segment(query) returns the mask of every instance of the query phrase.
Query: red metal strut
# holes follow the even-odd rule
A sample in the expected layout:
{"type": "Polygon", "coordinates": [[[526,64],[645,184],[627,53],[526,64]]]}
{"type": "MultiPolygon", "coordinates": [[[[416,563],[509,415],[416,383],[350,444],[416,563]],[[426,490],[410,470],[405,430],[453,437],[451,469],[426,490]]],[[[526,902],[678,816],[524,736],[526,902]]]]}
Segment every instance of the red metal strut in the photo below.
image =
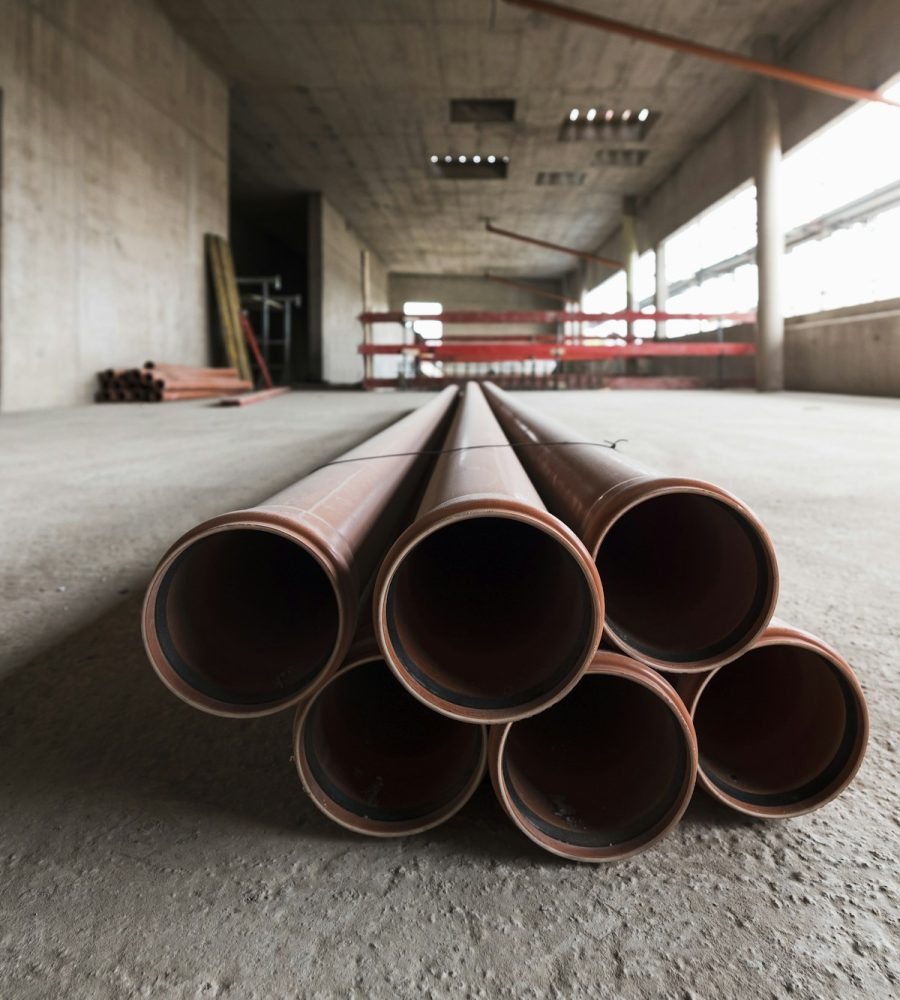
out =
{"type": "Polygon", "coordinates": [[[720,63],[739,69],[848,100],[875,102],[900,108],[900,103],[877,92],[769,63],[740,54],[652,30],[544,0],[504,0],[509,4],[677,51],[720,63]]]}
{"type": "Polygon", "coordinates": [[[486,231],[493,234],[503,236],[523,242],[576,256],[618,269],[624,266],[622,262],[614,259],[559,244],[554,243],[494,226],[491,222],[487,221],[485,225],[486,231]]]}

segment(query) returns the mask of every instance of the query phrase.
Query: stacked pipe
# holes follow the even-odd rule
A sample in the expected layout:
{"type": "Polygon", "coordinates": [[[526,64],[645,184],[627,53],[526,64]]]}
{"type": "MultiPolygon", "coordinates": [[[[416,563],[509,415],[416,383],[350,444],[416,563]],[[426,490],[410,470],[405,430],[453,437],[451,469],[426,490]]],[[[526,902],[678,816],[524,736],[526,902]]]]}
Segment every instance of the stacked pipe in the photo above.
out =
{"type": "Polygon", "coordinates": [[[849,665],[824,642],[772,619],[779,585],[773,545],[761,523],[741,501],[712,483],[653,474],[526,407],[495,386],[469,383],[459,397],[454,387],[261,506],[215,517],[188,532],[166,553],[150,584],[143,611],[144,640],[152,664],[167,687],[196,708],[226,716],[264,715],[297,705],[292,745],[298,774],[314,805],[335,822],[361,833],[386,837],[418,833],[447,820],[464,806],[487,772],[505,813],[533,842],[562,857],[593,862],[621,859],[648,848],[676,826],[698,783],[726,805],[758,817],[791,817],[825,804],[846,788],[862,761],[869,727],[863,693],[849,665]]]}
{"type": "Polygon", "coordinates": [[[99,386],[95,396],[96,402],[161,402],[214,397],[248,391],[253,388],[252,382],[239,378],[235,368],[216,368],[157,363],[152,361],[146,361],[142,368],[126,369],[107,369],[98,373],[99,386]]]}

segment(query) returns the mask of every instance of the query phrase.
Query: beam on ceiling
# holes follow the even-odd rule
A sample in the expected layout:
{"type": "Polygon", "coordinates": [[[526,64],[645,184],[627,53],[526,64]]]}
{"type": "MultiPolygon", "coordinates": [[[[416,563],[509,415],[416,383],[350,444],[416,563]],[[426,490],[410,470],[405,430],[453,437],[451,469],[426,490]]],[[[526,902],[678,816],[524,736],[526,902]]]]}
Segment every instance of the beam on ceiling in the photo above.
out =
{"type": "Polygon", "coordinates": [[[486,230],[490,233],[549,249],[561,252],[584,259],[591,260],[609,267],[620,269],[623,265],[621,261],[547,241],[494,226],[491,222],[487,221],[485,225],[486,230]]]}
{"type": "Polygon", "coordinates": [[[900,108],[900,101],[893,100],[876,91],[858,87],[760,60],[741,54],[717,48],[570,7],[542,0],[503,0],[509,4],[584,25],[727,65],[731,67],[775,79],[782,82],[817,91],[854,102],[859,101],[876,102],[900,108]]]}

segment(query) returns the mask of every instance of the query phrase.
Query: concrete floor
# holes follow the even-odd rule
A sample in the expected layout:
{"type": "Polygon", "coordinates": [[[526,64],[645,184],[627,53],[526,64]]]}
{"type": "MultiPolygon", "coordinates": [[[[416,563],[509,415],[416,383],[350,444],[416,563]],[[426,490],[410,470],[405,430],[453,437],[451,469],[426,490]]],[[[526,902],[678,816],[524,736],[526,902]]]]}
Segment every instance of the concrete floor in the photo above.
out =
{"type": "Polygon", "coordinates": [[[246,723],[215,719],[190,710],[167,693],[146,664],[137,627],[141,590],[157,557],[180,532],[205,515],[260,500],[421,401],[418,395],[302,393],[241,411],[197,405],[95,407],[7,416],[0,421],[0,749],[0,997],[6,998],[531,997],[889,997],[898,995],[898,759],[900,619],[900,401],[793,393],[531,393],[528,398],[592,436],[627,438],[627,453],[662,469],[714,479],[746,499],[766,521],[780,553],[783,583],[779,614],[837,644],[858,670],[873,713],[869,755],[854,785],[836,802],[806,818],[774,823],[747,820],[699,798],[670,838],[634,860],[604,868],[577,866],[543,854],[505,820],[487,787],[450,823],[417,839],[367,841],[330,824],[305,801],[289,758],[290,714],[246,723]]]}

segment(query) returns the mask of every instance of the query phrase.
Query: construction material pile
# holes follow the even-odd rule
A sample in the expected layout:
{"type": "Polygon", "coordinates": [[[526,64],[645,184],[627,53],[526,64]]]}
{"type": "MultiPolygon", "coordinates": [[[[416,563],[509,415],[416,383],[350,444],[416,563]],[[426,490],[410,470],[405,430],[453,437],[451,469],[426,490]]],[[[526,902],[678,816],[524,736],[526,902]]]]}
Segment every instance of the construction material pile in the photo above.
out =
{"type": "Polygon", "coordinates": [[[605,861],[627,857],[654,844],[679,822],[697,783],[723,803],[755,817],[785,817],[809,811],[836,797],[852,781],[865,751],[869,724],[863,692],[845,660],[821,640],[772,619],[779,586],[771,538],[749,508],[726,490],[699,480],[661,476],[635,466],[613,446],[590,442],[491,385],[467,384],[462,393],[453,388],[256,508],[216,516],[189,531],[165,554],[148,588],[143,615],[144,642],[155,671],[174,693],[200,710],[228,717],[260,716],[297,705],[293,750],[300,779],[317,808],[341,825],[376,837],[405,835],[431,828],[462,809],[487,772],[509,818],[532,840],[553,853],[580,861],[605,861]]]}
{"type": "Polygon", "coordinates": [[[215,397],[249,391],[254,387],[251,381],[239,378],[236,368],[199,367],[186,365],[164,364],[148,361],[141,368],[127,369],[107,369],[98,373],[99,388],[95,394],[95,402],[164,402],[215,397]]]}

